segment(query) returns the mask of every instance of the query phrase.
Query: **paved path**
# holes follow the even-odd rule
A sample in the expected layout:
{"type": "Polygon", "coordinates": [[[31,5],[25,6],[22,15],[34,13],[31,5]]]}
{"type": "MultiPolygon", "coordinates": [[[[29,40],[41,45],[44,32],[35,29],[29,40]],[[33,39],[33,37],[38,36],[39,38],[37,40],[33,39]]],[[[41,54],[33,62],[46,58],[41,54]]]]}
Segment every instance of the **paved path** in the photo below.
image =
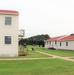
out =
{"type": "Polygon", "coordinates": [[[43,59],[52,59],[50,58],[0,58],[0,60],[32,60],[43,59]]]}
{"type": "Polygon", "coordinates": [[[74,59],[70,59],[70,57],[63,57],[51,54],[39,51],[35,51],[42,54],[47,54],[45,55],[52,56],[54,58],[60,58],[58,59],[68,60],[74,62],[74,59]]]}

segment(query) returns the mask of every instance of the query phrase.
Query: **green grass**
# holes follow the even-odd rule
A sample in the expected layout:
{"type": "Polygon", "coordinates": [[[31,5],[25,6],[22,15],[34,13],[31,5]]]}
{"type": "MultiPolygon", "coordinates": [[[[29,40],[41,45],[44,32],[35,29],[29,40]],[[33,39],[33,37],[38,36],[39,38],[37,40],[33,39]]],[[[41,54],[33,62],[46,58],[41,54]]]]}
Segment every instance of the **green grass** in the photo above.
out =
{"type": "MultiPolygon", "coordinates": [[[[0,60],[0,75],[74,75],[74,62],[68,61],[63,60],[54,58],[52,59],[53,58],[49,59],[44,59],[38,60],[40,59],[36,60],[10,60],[4,61],[6,60],[0,60]]],[[[34,47],[35,49],[36,50],[37,50],[53,54],[64,56],[64,53],[66,57],[68,54],[68,57],[70,53],[71,54],[70,52],[72,52],[72,51],[68,52],[70,51],[65,51],[54,50],[50,50],[40,47],[36,46],[28,46],[28,49],[32,49],[34,47]]],[[[20,56],[25,58],[29,58],[34,57],[32,58],[39,57],[37,58],[41,57],[39,58],[45,57],[49,57],[46,55],[40,54],[34,51],[30,50],[29,51],[28,50],[29,54],[28,56],[20,56]]]]}
{"type": "MultiPolygon", "coordinates": [[[[56,50],[46,49],[42,47],[35,46],[33,47],[37,50],[48,53],[61,56],[66,56],[64,57],[69,56],[74,56],[74,51],[64,50],[56,50]]],[[[32,48],[33,46],[29,46],[29,48],[32,48]]]]}
{"type": "MultiPolygon", "coordinates": [[[[34,51],[32,51],[32,48],[26,47],[28,48],[24,48],[23,46],[18,48],[20,49],[18,50],[24,50],[24,52],[28,52],[28,55],[26,56],[19,56],[20,59],[20,57],[27,58],[43,58],[41,57],[45,58],[43,57],[49,57],[49,56],[42,54],[40,54],[34,51]],[[27,51],[27,49],[28,49],[28,50],[27,51]],[[30,50],[29,51],[29,49],[30,49],[30,50]]],[[[31,47],[32,47],[32,46],[31,45],[31,47]]]]}
{"type": "Polygon", "coordinates": [[[34,51],[30,51],[29,49],[29,55],[25,56],[25,58],[40,58],[51,57],[44,54],[40,54],[34,51]]]}
{"type": "MultiPolygon", "coordinates": [[[[25,51],[26,53],[28,48],[28,54],[27,56],[23,56],[21,57],[28,58],[43,58],[41,57],[45,58],[43,57],[49,57],[49,56],[42,54],[38,53],[34,51],[31,50],[33,49],[29,50],[28,46],[27,48],[24,48],[25,49],[21,48],[24,50],[24,53],[25,51]]],[[[31,47],[32,47],[32,46],[31,45],[31,47]]],[[[20,56],[19,55],[19,57],[20,57],[20,56]]]]}
{"type": "MultiPolygon", "coordinates": [[[[49,56],[42,54],[40,54],[34,51],[32,51],[32,47],[33,48],[36,50],[37,50],[48,53],[61,56],[70,56],[74,57],[74,51],[70,51],[66,50],[68,51],[64,50],[56,50],[46,49],[42,47],[34,46],[28,46],[26,47],[31,50],[28,50],[28,52],[29,55],[25,56],[19,56],[14,58],[36,58],[49,57],[49,56]]],[[[22,47],[21,50],[24,50],[24,52],[27,52],[27,49],[22,47]]],[[[4,57],[0,57],[1,58],[6,58],[4,57]]],[[[13,58],[15,57],[10,57],[12,58],[13,58]]],[[[20,46],[19,49],[20,51],[20,46]]],[[[9,58],[9,57],[5,57],[8,58],[9,58]]]]}
{"type": "Polygon", "coordinates": [[[44,54],[41,54],[31,50],[29,50],[28,53],[28,55],[24,56],[13,57],[0,57],[0,59],[4,59],[5,58],[5,59],[12,58],[45,58],[46,57],[47,58],[52,57],[44,54]]]}
{"type": "MultiPolygon", "coordinates": [[[[13,57],[0,57],[0,59],[3,59],[6,58],[4,59],[8,58],[6,59],[11,58],[44,58],[47,57],[47,58],[51,57],[43,54],[41,54],[31,50],[28,50],[28,55],[27,56],[23,56],[13,57]]],[[[21,47],[21,49],[20,48],[20,47],[17,49],[21,50],[24,50],[24,52],[27,52],[27,48],[21,47]]],[[[31,47],[32,47],[32,46],[31,45],[31,47]]]]}
{"type": "Polygon", "coordinates": [[[58,59],[48,59],[50,60],[46,59],[42,59],[44,60],[29,60],[23,61],[25,60],[21,60],[15,61],[17,60],[13,61],[0,61],[0,75],[74,75],[74,63],[69,61],[66,61],[58,59]]]}

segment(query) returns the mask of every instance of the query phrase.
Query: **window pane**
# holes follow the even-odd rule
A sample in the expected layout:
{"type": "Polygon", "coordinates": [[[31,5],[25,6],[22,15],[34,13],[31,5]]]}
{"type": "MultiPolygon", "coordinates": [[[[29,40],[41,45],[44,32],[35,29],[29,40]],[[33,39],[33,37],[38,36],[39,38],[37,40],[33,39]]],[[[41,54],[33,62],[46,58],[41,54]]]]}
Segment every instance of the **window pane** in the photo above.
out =
{"type": "Polygon", "coordinates": [[[60,41],[60,47],[62,45],[60,41]]]}
{"type": "Polygon", "coordinates": [[[57,41],[55,41],[55,45],[57,45],[57,41]]]}
{"type": "Polygon", "coordinates": [[[5,25],[11,25],[11,17],[5,17],[5,25]]]}
{"type": "Polygon", "coordinates": [[[11,44],[11,36],[5,36],[5,44],[11,44]]]}
{"type": "Polygon", "coordinates": [[[51,42],[50,40],[50,44],[51,46],[51,42]]]}
{"type": "Polygon", "coordinates": [[[48,42],[47,40],[47,44],[48,46],[48,42]]]}
{"type": "Polygon", "coordinates": [[[68,42],[66,42],[66,46],[68,46],[68,42]]]}

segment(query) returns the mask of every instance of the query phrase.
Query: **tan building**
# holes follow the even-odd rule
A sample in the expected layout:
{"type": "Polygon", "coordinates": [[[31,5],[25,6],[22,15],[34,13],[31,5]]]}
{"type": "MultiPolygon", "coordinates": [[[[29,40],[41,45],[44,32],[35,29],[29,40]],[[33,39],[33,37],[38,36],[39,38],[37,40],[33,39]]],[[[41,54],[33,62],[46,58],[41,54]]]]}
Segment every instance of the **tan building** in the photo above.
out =
{"type": "Polygon", "coordinates": [[[19,15],[18,11],[8,10],[0,10],[0,56],[18,56],[18,15],[19,15]]]}

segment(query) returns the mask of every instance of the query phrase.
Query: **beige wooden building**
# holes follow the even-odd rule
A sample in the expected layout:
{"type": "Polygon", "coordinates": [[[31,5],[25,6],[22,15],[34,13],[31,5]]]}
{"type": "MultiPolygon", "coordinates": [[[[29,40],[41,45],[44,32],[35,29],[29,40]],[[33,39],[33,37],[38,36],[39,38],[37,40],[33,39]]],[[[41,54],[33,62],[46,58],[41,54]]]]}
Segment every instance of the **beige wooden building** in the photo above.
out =
{"type": "Polygon", "coordinates": [[[18,56],[18,15],[19,15],[18,11],[10,10],[0,10],[0,56],[18,56]]]}

